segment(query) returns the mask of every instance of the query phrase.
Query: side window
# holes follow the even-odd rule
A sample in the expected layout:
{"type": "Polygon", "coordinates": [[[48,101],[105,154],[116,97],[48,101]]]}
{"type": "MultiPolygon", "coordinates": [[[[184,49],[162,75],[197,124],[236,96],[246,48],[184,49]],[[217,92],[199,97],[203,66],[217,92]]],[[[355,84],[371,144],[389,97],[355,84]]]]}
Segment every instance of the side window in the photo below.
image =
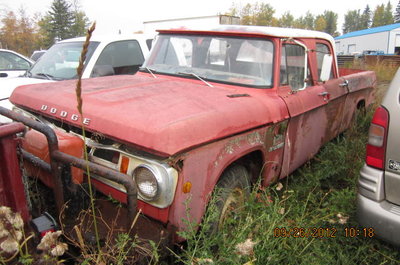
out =
{"type": "Polygon", "coordinates": [[[144,57],[141,49],[139,43],[135,40],[128,40],[126,41],[120,41],[111,43],[106,46],[100,55],[96,63],[92,72],[92,77],[110,75],[133,74],[137,72],[139,68],[144,62],[144,57]]]}
{"type": "Polygon", "coordinates": [[[283,46],[281,54],[281,58],[280,73],[280,84],[283,85],[288,85],[287,65],[286,62],[286,50],[285,46],[283,46]]]}
{"type": "Polygon", "coordinates": [[[0,69],[5,70],[26,70],[30,68],[30,66],[29,62],[28,62],[22,58],[14,54],[7,52],[4,52],[0,53],[0,69]]]}
{"type": "Polygon", "coordinates": [[[329,79],[333,79],[332,62],[327,58],[332,57],[332,53],[331,53],[329,48],[328,45],[320,43],[317,43],[316,46],[317,70],[318,68],[318,81],[323,81],[325,80],[321,80],[321,74],[324,60],[328,62],[330,62],[329,73],[328,72],[329,79]]]}
{"type": "Polygon", "coordinates": [[[297,90],[304,89],[308,85],[306,82],[306,73],[308,76],[309,71],[306,67],[307,57],[305,48],[299,45],[293,44],[285,44],[282,48],[282,54],[280,72],[281,77],[280,78],[281,84],[287,84],[291,86],[292,90],[297,90]]]}

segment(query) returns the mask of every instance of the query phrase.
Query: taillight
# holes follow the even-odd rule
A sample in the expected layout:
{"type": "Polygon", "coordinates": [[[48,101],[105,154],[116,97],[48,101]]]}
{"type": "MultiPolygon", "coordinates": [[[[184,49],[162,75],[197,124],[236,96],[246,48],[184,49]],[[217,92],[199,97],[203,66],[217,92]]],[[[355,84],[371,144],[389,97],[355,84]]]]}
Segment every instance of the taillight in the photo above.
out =
{"type": "Polygon", "coordinates": [[[366,164],[372,167],[380,169],[384,169],[385,161],[386,141],[389,118],[389,115],[386,109],[380,106],[375,112],[373,117],[369,131],[367,148],[366,153],[366,164]]]}

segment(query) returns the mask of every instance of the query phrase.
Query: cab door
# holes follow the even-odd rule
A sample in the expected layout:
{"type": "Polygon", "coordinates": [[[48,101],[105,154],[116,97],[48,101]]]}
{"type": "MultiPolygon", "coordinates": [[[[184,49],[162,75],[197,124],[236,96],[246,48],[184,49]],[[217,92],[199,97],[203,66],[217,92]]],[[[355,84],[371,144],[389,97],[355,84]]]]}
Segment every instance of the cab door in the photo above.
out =
{"type": "Polygon", "coordinates": [[[313,156],[317,152],[324,141],[325,134],[325,130],[327,126],[327,118],[325,108],[329,99],[325,87],[314,84],[310,67],[310,54],[312,51],[307,46],[307,40],[302,41],[300,40],[293,41],[284,41],[281,47],[280,66],[280,85],[278,88],[278,93],[285,102],[287,106],[290,116],[286,133],[284,156],[282,168],[280,177],[283,177],[289,174],[313,156]]]}
{"type": "Polygon", "coordinates": [[[315,49],[315,60],[317,67],[317,82],[325,88],[327,97],[326,113],[328,121],[325,138],[325,142],[332,140],[335,137],[344,129],[343,123],[345,123],[344,118],[345,107],[348,90],[344,79],[339,79],[335,61],[334,60],[334,55],[332,47],[329,42],[322,40],[318,40],[315,49]],[[328,69],[326,75],[322,72],[328,69]]]}

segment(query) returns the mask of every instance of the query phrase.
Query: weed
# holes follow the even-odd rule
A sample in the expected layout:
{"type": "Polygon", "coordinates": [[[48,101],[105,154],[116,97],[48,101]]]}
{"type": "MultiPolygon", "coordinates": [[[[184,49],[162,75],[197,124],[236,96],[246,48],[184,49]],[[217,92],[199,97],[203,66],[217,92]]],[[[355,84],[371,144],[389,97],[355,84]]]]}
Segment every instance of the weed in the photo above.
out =
{"type": "Polygon", "coordinates": [[[25,233],[24,222],[19,213],[15,213],[8,207],[4,206],[0,206],[0,264],[62,264],[64,260],[59,260],[59,257],[63,255],[67,249],[67,245],[58,239],[61,234],[61,231],[51,232],[47,233],[41,240],[37,247],[38,251],[34,251],[33,248],[28,248],[28,242],[34,237],[33,233],[28,236],[25,233]]]}

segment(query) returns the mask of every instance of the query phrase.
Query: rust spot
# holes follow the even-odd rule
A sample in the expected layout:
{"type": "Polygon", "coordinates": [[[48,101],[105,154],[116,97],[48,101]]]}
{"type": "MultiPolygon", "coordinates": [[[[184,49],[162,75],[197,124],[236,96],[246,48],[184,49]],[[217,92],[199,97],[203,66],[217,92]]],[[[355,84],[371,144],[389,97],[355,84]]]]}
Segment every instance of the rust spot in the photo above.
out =
{"type": "Polygon", "coordinates": [[[326,123],[327,121],[327,125],[325,131],[325,136],[324,141],[328,141],[334,138],[340,131],[341,127],[343,124],[343,117],[346,104],[346,100],[345,96],[341,96],[340,98],[337,98],[328,103],[325,107],[325,113],[327,118],[326,123]]]}
{"type": "Polygon", "coordinates": [[[262,130],[256,131],[246,134],[241,135],[229,140],[224,146],[217,158],[214,162],[214,166],[216,167],[220,164],[218,163],[223,160],[226,155],[231,155],[235,154],[238,150],[244,146],[264,145],[265,134],[265,130],[264,129],[262,130]]]}
{"type": "Polygon", "coordinates": [[[181,172],[183,168],[184,161],[184,157],[180,156],[175,156],[177,157],[170,157],[167,161],[168,165],[169,165],[174,168],[179,172],[181,172]]]}

